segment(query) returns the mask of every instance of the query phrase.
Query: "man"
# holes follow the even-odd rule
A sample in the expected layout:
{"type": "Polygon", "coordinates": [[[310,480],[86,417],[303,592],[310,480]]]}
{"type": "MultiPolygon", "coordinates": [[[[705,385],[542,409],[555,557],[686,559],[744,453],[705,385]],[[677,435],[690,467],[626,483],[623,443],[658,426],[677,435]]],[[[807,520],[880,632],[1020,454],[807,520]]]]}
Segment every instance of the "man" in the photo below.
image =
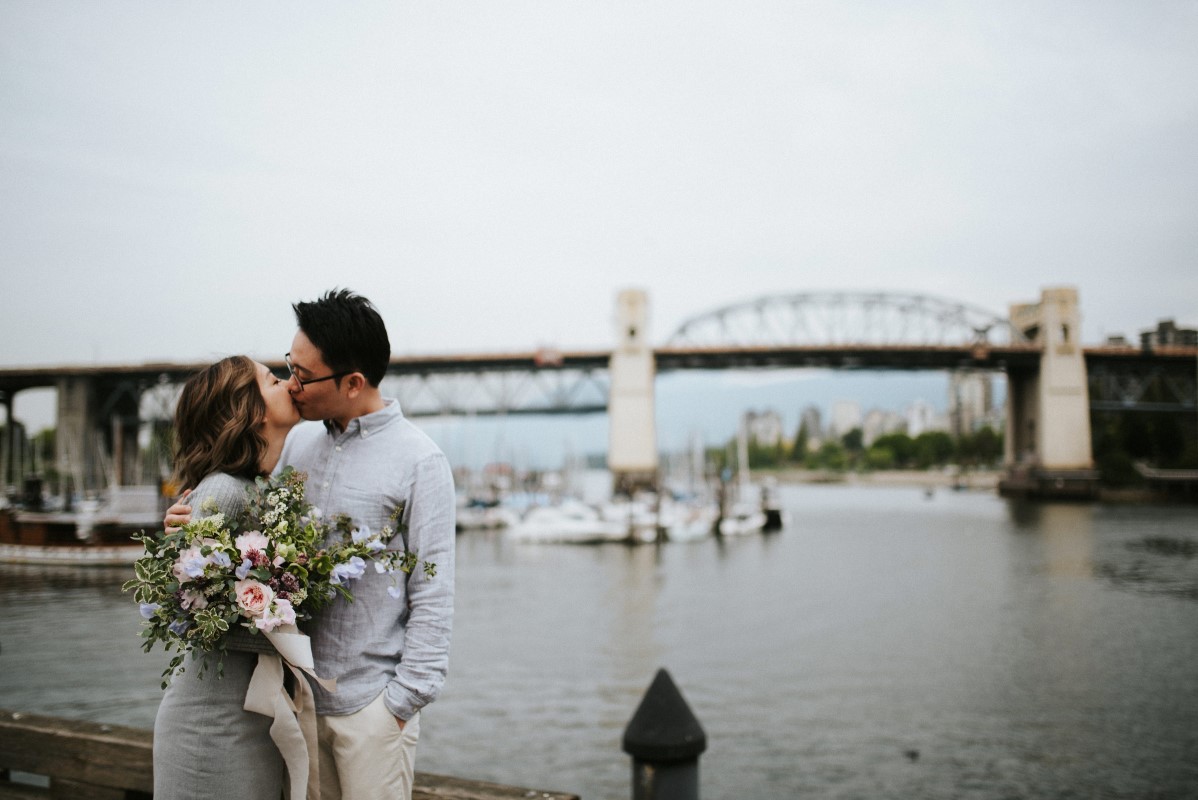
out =
{"type": "MultiPolygon", "coordinates": [[[[279,462],[307,473],[306,498],[326,515],[348,514],[356,526],[376,531],[396,524],[394,514],[400,509],[407,534],[391,541],[436,566],[435,576],[426,575],[419,565],[399,586],[396,598],[391,577],[370,572],[352,584],[353,603],[338,600],[309,625],[316,673],[338,681],[335,694],[314,685],[318,718],[320,796],[337,800],[411,796],[420,709],[436,698],[447,670],[454,592],[455,497],[451,472],[443,452],[404,417],[396,400],[383,398],[379,386],[390,360],[389,340],[381,317],[367,299],[343,290],[330,292],[318,300],[293,304],[299,329],[286,356],[291,396],[303,419],[323,421],[323,425],[300,424],[289,435],[279,462]]],[[[167,527],[186,523],[190,508],[176,504],[165,519],[167,527]]]]}

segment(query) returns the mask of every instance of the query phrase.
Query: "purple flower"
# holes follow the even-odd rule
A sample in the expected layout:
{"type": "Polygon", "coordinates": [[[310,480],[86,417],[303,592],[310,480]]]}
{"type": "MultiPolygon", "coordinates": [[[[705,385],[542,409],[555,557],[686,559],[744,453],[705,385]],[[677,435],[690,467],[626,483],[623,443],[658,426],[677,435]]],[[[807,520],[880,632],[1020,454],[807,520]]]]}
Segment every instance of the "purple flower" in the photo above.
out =
{"type": "Polygon", "coordinates": [[[245,580],[253,566],[253,564],[249,558],[244,558],[241,563],[240,566],[235,569],[235,576],[240,580],[245,580]]]}
{"type": "Polygon", "coordinates": [[[376,553],[386,548],[378,536],[374,535],[369,526],[365,525],[351,533],[352,541],[357,544],[365,544],[370,552],[376,553]]]}
{"type": "Polygon", "coordinates": [[[390,596],[395,599],[400,599],[403,593],[402,589],[398,586],[389,586],[387,591],[390,596]]]}
{"type": "Polygon", "coordinates": [[[188,620],[181,618],[175,620],[168,626],[168,630],[180,636],[184,635],[190,626],[191,623],[188,620]]]}
{"type": "Polygon", "coordinates": [[[228,568],[231,564],[231,560],[228,554],[223,551],[216,551],[212,553],[211,558],[212,563],[223,568],[228,568]]]}
{"type": "Polygon", "coordinates": [[[161,607],[160,604],[154,603],[143,603],[139,605],[140,613],[143,619],[152,619],[156,611],[161,607]]]}
{"type": "Polygon", "coordinates": [[[352,556],[349,562],[335,565],[330,578],[330,582],[334,584],[341,584],[347,581],[361,577],[365,571],[365,562],[361,557],[352,556]]]}

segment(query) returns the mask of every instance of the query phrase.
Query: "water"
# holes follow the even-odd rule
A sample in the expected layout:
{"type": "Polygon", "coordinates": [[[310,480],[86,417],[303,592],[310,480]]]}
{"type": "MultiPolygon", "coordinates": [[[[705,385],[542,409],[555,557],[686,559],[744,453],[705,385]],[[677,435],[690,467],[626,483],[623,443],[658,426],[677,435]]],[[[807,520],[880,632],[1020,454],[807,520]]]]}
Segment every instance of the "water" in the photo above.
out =
{"type": "MultiPolygon", "coordinates": [[[[1016,504],[985,493],[939,492],[929,500],[917,489],[801,486],[781,490],[790,525],[778,535],[640,548],[510,544],[497,532],[459,535],[458,608],[449,682],[423,720],[418,769],[576,793],[588,799],[630,797],[630,760],[619,750],[622,731],[659,666],[668,668],[708,734],[708,748],[700,761],[703,798],[1177,798],[1198,796],[1198,507],[1016,504]]],[[[164,656],[138,650],[136,608],[118,592],[122,572],[3,568],[0,572],[0,707],[143,726],[152,724],[164,656]]]]}

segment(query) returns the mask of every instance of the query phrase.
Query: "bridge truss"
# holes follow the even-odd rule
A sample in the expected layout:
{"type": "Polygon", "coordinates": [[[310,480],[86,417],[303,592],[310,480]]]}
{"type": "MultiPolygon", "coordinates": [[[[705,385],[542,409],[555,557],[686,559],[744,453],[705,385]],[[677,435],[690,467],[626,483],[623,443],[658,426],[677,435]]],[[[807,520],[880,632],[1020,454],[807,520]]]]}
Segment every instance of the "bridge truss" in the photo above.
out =
{"type": "Polygon", "coordinates": [[[1173,351],[1145,353],[1133,350],[1092,350],[1087,353],[1087,373],[1091,409],[1095,411],[1137,411],[1193,414],[1198,411],[1198,361],[1192,348],[1177,348],[1173,351]]]}
{"type": "Polygon", "coordinates": [[[550,414],[586,414],[606,411],[610,382],[606,367],[581,368],[538,369],[531,367],[523,370],[487,371],[448,373],[391,373],[383,382],[384,395],[398,398],[406,416],[413,417],[446,416],[482,416],[550,414]]]}
{"type": "Polygon", "coordinates": [[[870,292],[809,292],[784,295],[774,295],[718,308],[688,319],[671,334],[666,347],[699,346],[789,347],[809,345],[942,346],[1007,345],[1028,345],[1027,339],[1004,318],[979,307],[919,294],[870,292]]]}

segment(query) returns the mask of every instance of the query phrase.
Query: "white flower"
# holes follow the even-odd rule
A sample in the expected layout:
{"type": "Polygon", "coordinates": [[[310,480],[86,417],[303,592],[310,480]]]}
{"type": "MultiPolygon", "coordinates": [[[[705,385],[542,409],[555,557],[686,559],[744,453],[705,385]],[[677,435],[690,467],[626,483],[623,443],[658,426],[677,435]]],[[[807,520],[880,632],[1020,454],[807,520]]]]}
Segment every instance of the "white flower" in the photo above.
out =
{"type": "Polygon", "coordinates": [[[270,631],[281,625],[293,625],[297,617],[290,601],[285,599],[276,599],[271,607],[262,617],[255,619],[254,624],[259,630],[270,631]]]}
{"type": "Polygon", "coordinates": [[[242,534],[237,537],[235,541],[235,545],[242,557],[245,557],[250,550],[256,550],[264,553],[271,542],[265,535],[258,531],[251,531],[242,534]]]}

